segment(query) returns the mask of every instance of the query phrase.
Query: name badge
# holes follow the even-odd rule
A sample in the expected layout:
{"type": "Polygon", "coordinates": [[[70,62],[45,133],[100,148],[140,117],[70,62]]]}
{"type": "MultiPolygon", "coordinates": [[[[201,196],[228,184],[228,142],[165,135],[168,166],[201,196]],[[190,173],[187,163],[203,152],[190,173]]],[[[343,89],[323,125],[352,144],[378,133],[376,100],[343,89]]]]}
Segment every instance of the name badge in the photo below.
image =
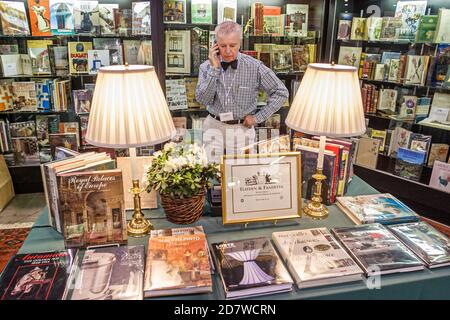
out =
{"type": "Polygon", "coordinates": [[[233,119],[233,113],[231,112],[227,112],[225,113],[220,113],[219,116],[220,117],[220,121],[224,122],[225,121],[232,121],[233,119]]]}

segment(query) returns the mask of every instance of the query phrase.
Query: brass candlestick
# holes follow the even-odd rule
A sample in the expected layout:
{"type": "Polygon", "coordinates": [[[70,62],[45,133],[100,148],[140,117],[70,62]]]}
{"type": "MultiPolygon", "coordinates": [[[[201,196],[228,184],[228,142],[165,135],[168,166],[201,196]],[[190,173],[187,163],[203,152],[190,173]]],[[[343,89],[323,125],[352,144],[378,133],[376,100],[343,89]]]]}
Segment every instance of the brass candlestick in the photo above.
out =
{"type": "Polygon", "coordinates": [[[150,221],[144,218],[144,215],[141,210],[141,203],[140,194],[143,190],[139,186],[139,180],[135,179],[137,180],[133,180],[133,187],[128,191],[134,195],[134,211],[132,216],[132,220],[128,223],[127,227],[128,235],[135,237],[142,237],[148,235],[150,231],[154,228],[150,221]]]}
{"type": "Polygon", "coordinates": [[[317,168],[316,174],[312,176],[316,181],[314,187],[315,185],[315,190],[313,195],[311,201],[304,207],[303,212],[311,218],[320,220],[328,217],[328,210],[322,202],[321,191],[322,186],[322,182],[327,178],[323,173],[323,169],[317,168]]]}

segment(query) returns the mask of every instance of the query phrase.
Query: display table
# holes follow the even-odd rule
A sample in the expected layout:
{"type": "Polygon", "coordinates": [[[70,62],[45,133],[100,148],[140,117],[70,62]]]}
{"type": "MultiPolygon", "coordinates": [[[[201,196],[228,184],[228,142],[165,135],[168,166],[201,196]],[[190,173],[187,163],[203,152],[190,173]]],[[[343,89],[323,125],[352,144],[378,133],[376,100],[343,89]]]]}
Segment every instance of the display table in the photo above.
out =
{"type": "MultiPolygon", "coordinates": [[[[450,266],[432,271],[427,269],[422,271],[382,276],[381,281],[381,289],[368,289],[364,281],[345,284],[331,285],[316,288],[298,289],[295,285],[292,292],[251,298],[255,299],[381,299],[450,299],[450,266]]],[[[355,225],[335,204],[329,207],[329,216],[326,220],[318,221],[304,216],[300,219],[271,223],[261,223],[249,224],[246,228],[242,225],[222,226],[221,217],[203,217],[193,225],[203,225],[209,244],[226,240],[230,241],[248,238],[265,236],[271,238],[272,232],[278,231],[324,227],[328,228],[350,226],[355,225]]],[[[24,253],[42,252],[57,250],[64,250],[63,237],[48,224],[47,209],[44,209],[41,215],[36,222],[19,252],[24,253]]],[[[213,275],[213,292],[208,294],[173,296],[157,299],[224,299],[224,293],[220,278],[217,273],[213,275]]],[[[346,195],[350,196],[379,193],[358,177],[354,177],[350,184],[346,195]]],[[[146,217],[150,218],[156,229],[181,226],[170,223],[166,220],[162,208],[152,210],[145,210],[146,217]]],[[[140,238],[133,238],[129,237],[128,245],[147,244],[148,237],[140,238]]],[[[128,212],[128,219],[131,219],[131,212],[128,212]]]]}

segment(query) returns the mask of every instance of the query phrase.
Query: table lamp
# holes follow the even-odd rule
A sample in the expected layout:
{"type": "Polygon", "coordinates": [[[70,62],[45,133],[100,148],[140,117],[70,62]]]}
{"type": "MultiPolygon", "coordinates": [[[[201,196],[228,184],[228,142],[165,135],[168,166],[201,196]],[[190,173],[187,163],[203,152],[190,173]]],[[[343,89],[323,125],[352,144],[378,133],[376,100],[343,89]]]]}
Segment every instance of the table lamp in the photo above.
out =
{"type": "Polygon", "coordinates": [[[153,66],[132,65],[100,67],[96,81],[85,140],[92,145],[111,148],[129,148],[131,160],[132,186],[130,191],[134,196],[134,210],[132,219],[127,226],[128,235],[137,237],[147,235],[153,226],[144,216],[141,210],[140,198],[139,193],[143,191],[139,186],[139,178],[136,169],[136,147],[158,144],[168,140],[174,136],[176,132],[166,100],[153,66]]]}
{"type": "Polygon", "coordinates": [[[316,174],[313,175],[315,189],[311,201],[304,206],[303,213],[315,219],[325,219],[328,215],[328,210],[322,202],[321,193],[321,183],[327,178],[323,173],[323,164],[326,136],[337,137],[346,137],[362,135],[366,131],[364,114],[357,70],[355,67],[341,65],[316,63],[309,64],[293,101],[286,119],[286,125],[295,130],[320,137],[319,149],[316,174]]]}

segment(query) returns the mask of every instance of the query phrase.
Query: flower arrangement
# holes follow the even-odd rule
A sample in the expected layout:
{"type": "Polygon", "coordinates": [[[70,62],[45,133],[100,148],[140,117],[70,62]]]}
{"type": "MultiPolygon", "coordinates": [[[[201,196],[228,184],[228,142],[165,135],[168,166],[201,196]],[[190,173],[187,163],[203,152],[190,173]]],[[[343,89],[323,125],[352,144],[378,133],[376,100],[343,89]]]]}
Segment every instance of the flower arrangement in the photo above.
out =
{"type": "Polygon", "coordinates": [[[182,198],[189,198],[202,192],[211,185],[210,179],[218,177],[219,167],[214,163],[208,163],[205,148],[197,145],[176,144],[172,142],[164,145],[163,151],[155,152],[152,163],[145,172],[145,182],[147,191],[150,192],[153,188],[162,195],[168,196],[173,199],[182,198]]]}

